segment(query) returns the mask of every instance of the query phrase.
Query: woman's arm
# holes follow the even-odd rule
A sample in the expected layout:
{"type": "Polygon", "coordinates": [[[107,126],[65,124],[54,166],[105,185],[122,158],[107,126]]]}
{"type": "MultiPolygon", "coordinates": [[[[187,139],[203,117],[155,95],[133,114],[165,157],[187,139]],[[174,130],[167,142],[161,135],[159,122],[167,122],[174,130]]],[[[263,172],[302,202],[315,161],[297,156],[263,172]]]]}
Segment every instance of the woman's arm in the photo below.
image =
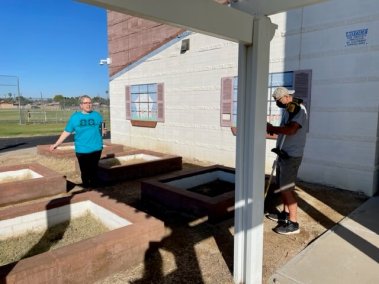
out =
{"type": "Polygon", "coordinates": [[[56,144],[51,145],[50,147],[50,151],[52,151],[56,149],[60,144],[62,144],[67,137],[70,136],[71,133],[66,131],[63,131],[58,139],[55,143],[56,144]]]}

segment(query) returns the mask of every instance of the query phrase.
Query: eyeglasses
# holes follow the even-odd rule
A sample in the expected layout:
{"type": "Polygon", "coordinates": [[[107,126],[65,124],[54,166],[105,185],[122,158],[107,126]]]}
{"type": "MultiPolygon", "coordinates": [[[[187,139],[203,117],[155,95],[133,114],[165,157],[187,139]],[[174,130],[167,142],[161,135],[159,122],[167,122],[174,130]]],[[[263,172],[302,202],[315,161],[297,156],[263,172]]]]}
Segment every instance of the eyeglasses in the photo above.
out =
{"type": "Polygon", "coordinates": [[[92,104],[92,102],[81,102],[81,104],[86,104],[84,105],[92,104]]]}

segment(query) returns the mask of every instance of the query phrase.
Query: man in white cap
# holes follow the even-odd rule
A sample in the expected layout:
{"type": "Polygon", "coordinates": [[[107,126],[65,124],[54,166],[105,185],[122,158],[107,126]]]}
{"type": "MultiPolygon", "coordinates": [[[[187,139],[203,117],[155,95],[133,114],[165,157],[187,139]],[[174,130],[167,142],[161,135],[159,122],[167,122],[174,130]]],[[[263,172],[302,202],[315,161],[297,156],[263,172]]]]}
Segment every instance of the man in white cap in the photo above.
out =
{"type": "Polygon", "coordinates": [[[271,134],[277,134],[277,148],[272,150],[279,155],[276,167],[276,182],[283,204],[283,210],[278,213],[270,213],[265,216],[268,218],[279,223],[273,230],[280,234],[296,234],[300,232],[300,228],[297,219],[297,201],[295,192],[294,192],[297,175],[302,159],[305,144],[307,128],[307,111],[301,100],[297,99],[292,96],[295,92],[284,87],[279,87],[274,91],[273,95],[278,107],[285,109],[282,114],[280,126],[274,126],[267,122],[267,132],[271,134]]]}

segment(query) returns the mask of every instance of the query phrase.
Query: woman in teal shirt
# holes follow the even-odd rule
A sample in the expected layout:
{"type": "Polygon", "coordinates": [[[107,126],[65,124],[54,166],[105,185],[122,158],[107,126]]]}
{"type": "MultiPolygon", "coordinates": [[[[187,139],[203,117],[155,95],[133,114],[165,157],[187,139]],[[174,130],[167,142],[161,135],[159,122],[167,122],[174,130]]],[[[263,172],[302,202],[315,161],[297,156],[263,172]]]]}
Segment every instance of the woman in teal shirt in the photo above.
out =
{"type": "Polygon", "coordinates": [[[90,97],[85,95],[80,98],[80,106],[81,112],[77,112],[72,115],[66,125],[64,130],[56,142],[56,143],[50,146],[50,151],[54,151],[70,134],[75,133],[74,141],[76,156],[80,167],[82,183],[84,188],[96,187],[98,181],[97,176],[98,163],[100,159],[103,146],[103,141],[102,137],[105,133],[106,129],[102,127],[103,123],[103,119],[100,113],[92,110],[92,101],[90,97]]]}

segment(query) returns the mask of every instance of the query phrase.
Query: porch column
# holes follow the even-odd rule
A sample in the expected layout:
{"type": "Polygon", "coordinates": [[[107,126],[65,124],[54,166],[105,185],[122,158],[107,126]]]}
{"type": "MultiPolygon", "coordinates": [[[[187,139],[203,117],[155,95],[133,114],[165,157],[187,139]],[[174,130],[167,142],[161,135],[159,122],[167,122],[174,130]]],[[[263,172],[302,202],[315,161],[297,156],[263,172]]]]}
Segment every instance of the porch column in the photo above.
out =
{"type": "Polygon", "coordinates": [[[262,283],[263,237],[264,184],[265,172],[265,144],[268,82],[270,42],[274,34],[276,27],[267,16],[254,18],[253,25],[252,45],[239,44],[238,95],[236,161],[235,229],[234,244],[234,283],[262,283]]]}

